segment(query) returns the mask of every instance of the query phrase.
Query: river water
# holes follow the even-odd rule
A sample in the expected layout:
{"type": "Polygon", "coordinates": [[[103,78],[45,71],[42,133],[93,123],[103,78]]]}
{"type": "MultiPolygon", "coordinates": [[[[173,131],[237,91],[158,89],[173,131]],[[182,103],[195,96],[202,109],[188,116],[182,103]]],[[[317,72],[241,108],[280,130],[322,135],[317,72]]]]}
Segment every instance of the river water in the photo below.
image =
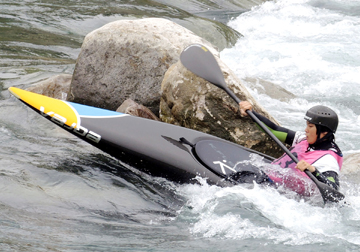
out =
{"type": "Polygon", "coordinates": [[[276,83],[296,95],[296,99],[280,101],[260,92],[261,86],[248,91],[284,126],[299,130],[304,129],[303,115],[308,108],[319,103],[332,107],[339,114],[340,122],[336,140],[346,156],[360,150],[360,97],[360,0],[318,0],[270,1],[247,10],[230,6],[234,1],[216,1],[223,6],[215,8],[200,1],[188,1],[183,6],[175,1],[168,1],[179,8],[168,7],[148,1],[38,1],[32,0],[22,1],[0,0],[0,7],[0,187],[0,251],[277,251],[360,251],[360,198],[358,184],[360,177],[356,172],[345,172],[341,177],[342,192],[346,195],[347,205],[323,205],[315,200],[307,201],[279,193],[275,190],[257,187],[249,188],[238,186],[227,188],[210,186],[200,179],[198,185],[178,185],[162,179],[150,177],[120,163],[48,122],[10,97],[7,87],[14,86],[22,88],[43,79],[61,73],[71,74],[84,37],[89,32],[109,22],[123,18],[136,18],[140,16],[151,16],[180,18],[192,14],[220,21],[244,35],[232,46],[221,51],[221,58],[241,78],[259,78],[276,83]]]}

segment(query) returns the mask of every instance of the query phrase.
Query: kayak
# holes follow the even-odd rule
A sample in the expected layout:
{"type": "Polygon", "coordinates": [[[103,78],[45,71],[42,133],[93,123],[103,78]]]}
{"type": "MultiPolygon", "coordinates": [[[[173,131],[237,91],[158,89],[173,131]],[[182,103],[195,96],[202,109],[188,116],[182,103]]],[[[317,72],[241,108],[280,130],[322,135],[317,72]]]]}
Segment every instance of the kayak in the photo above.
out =
{"type": "Polygon", "coordinates": [[[271,184],[271,180],[263,171],[251,164],[251,159],[254,154],[261,156],[265,163],[271,163],[274,158],[211,135],[194,130],[162,122],[108,110],[52,98],[10,86],[9,91],[23,103],[46,119],[74,135],[124,163],[153,176],[160,177],[179,183],[193,183],[197,176],[207,179],[207,183],[222,186],[226,186],[244,183],[261,183],[271,184]]]}

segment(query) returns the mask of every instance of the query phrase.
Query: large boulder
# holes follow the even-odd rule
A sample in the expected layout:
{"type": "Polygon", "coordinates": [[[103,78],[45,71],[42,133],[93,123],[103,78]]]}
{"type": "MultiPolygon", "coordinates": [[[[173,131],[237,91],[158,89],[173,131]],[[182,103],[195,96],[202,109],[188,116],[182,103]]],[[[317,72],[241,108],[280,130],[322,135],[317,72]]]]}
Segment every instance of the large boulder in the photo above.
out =
{"type": "MultiPolygon", "coordinates": [[[[162,93],[160,108],[160,117],[162,121],[194,129],[220,137],[272,156],[279,156],[283,151],[264,133],[262,133],[252,120],[248,117],[241,118],[238,112],[238,106],[224,91],[187,70],[179,61],[168,70],[161,85],[162,93]]],[[[250,94],[241,82],[236,76],[220,59],[216,57],[220,67],[222,70],[229,88],[242,100],[247,100],[252,102],[254,109],[258,112],[264,115],[276,123],[276,120],[270,116],[250,94]]]]}
{"type": "Polygon", "coordinates": [[[164,74],[170,66],[178,61],[181,51],[191,43],[202,43],[216,53],[211,44],[180,25],[164,19],[156,18],[136,20],[122,20],[110,23],[92,32],[85,37],[75,68],[73,78],[70,89],[69,100],[80,103],[108,109],[115,110],[127,99],[131,99],[138,103],[148,107],[154,114],[159,115],[160,87],[164,74]]]}

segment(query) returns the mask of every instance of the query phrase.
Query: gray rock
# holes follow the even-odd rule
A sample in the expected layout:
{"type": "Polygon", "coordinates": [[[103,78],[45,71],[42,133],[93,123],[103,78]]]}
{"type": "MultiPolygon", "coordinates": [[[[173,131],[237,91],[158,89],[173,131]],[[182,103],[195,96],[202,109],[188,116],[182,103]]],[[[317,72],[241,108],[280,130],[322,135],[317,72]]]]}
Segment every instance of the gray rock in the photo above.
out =
{"type": "MultiPolygon", "coordinates": [[[[190,72],[179,61],[175,64],[167,71],[161,86],[162,92],[160,107],[160,119],[166,122],[194,129],[226,139],[244,146],[267,154],[273,156],[280,156],[283,152],[276,143],[258,128],[249,117],[242,118],[239,116],[238,105],[222,90],[190,72]]],[[[266,116],[274,122],[277,123],[275,119],[269,115],[249,93],[241,82],[231,70],[219,59],[217,59],[222,70],[229,88],[242,100],[246,100],[251,101],[256,111],[266,116]]]]}
{"type": "Polygon", "coordinates": [[[123,20],[110,23],[92,32],[85,37],[75,68],[68,100],[107,109],[114,110],[128,98],[147,107],[156,115],[158,114],[160,95],[160,87],[164,74],[171,65],[178,61],[181,51],[191,43],[201,43],[211,48],[211,44],[180,25],[164,19],[154,18],[135,20],[123,20]]]}
{"type": "Polygon", "coordinates": [[[350,181],[355,184],[360,183],[360,153],[351,153],[353,154],[345,155],[343,165],[341,171],[341,176],[342,176],[346,177],[348,181],[350,181]]]}
{"type": "Polygon", "coordinates": [[[137,103],[130,99],[128,99],[124,101],[124,103],[115,111],[122,113],[124,113],[139,117],[160,121],[160,119],[147,108],[144,106],[137,103]]]}
{"type": "Polygon", "coordinates": [[[72,75],[66,74],[59,74],[61,75],[56,75],[49,78],[33,85],[28,87],[27,90],[36,93],[41,94],[46,96],[63,100],[67,100],[67,95],[70,89],[70,85],[72,77],[72,75]]]}
{"type": "Polygon", "coordinates": [[[344,159],[342,171],[343,174],[359,174],[360,177],[360,153],[352,153],[354,154],[347,155],[344,159]]]}
{"type": "Polygon", "coordinates": [[[250,77],[243,79],[250,88],[255,90],[256,89],[259,94],[265,94],[274,99],[276,99],[282,101],[288,101],[292,99],[296,98],[296,95],[288,91],[280,86],[268,81],[263,80],[258,78],[251,78],[250,77]]]}

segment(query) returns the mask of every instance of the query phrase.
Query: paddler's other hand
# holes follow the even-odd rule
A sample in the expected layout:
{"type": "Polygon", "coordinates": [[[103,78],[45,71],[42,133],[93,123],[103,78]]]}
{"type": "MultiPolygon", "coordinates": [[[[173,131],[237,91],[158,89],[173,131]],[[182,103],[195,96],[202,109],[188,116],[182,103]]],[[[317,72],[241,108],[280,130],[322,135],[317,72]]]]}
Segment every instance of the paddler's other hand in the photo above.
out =
{"type": "Polygon", "coordinates": [[[242,101],[239,103],[239,107],[241,116],[247,116],[246,110],[247,111],[248,110],[252,110],[252,104],[250,102],[246,101],[242,101]]]}
{"type": "Polygon", "coordinates": [[[315,167],[310,165],[310,164],[303,160],[302,160],[298,162],[295,168],[299,169],[301,171],[305,171],[307,169],[311,172],[315,172],[315,167]]]}

